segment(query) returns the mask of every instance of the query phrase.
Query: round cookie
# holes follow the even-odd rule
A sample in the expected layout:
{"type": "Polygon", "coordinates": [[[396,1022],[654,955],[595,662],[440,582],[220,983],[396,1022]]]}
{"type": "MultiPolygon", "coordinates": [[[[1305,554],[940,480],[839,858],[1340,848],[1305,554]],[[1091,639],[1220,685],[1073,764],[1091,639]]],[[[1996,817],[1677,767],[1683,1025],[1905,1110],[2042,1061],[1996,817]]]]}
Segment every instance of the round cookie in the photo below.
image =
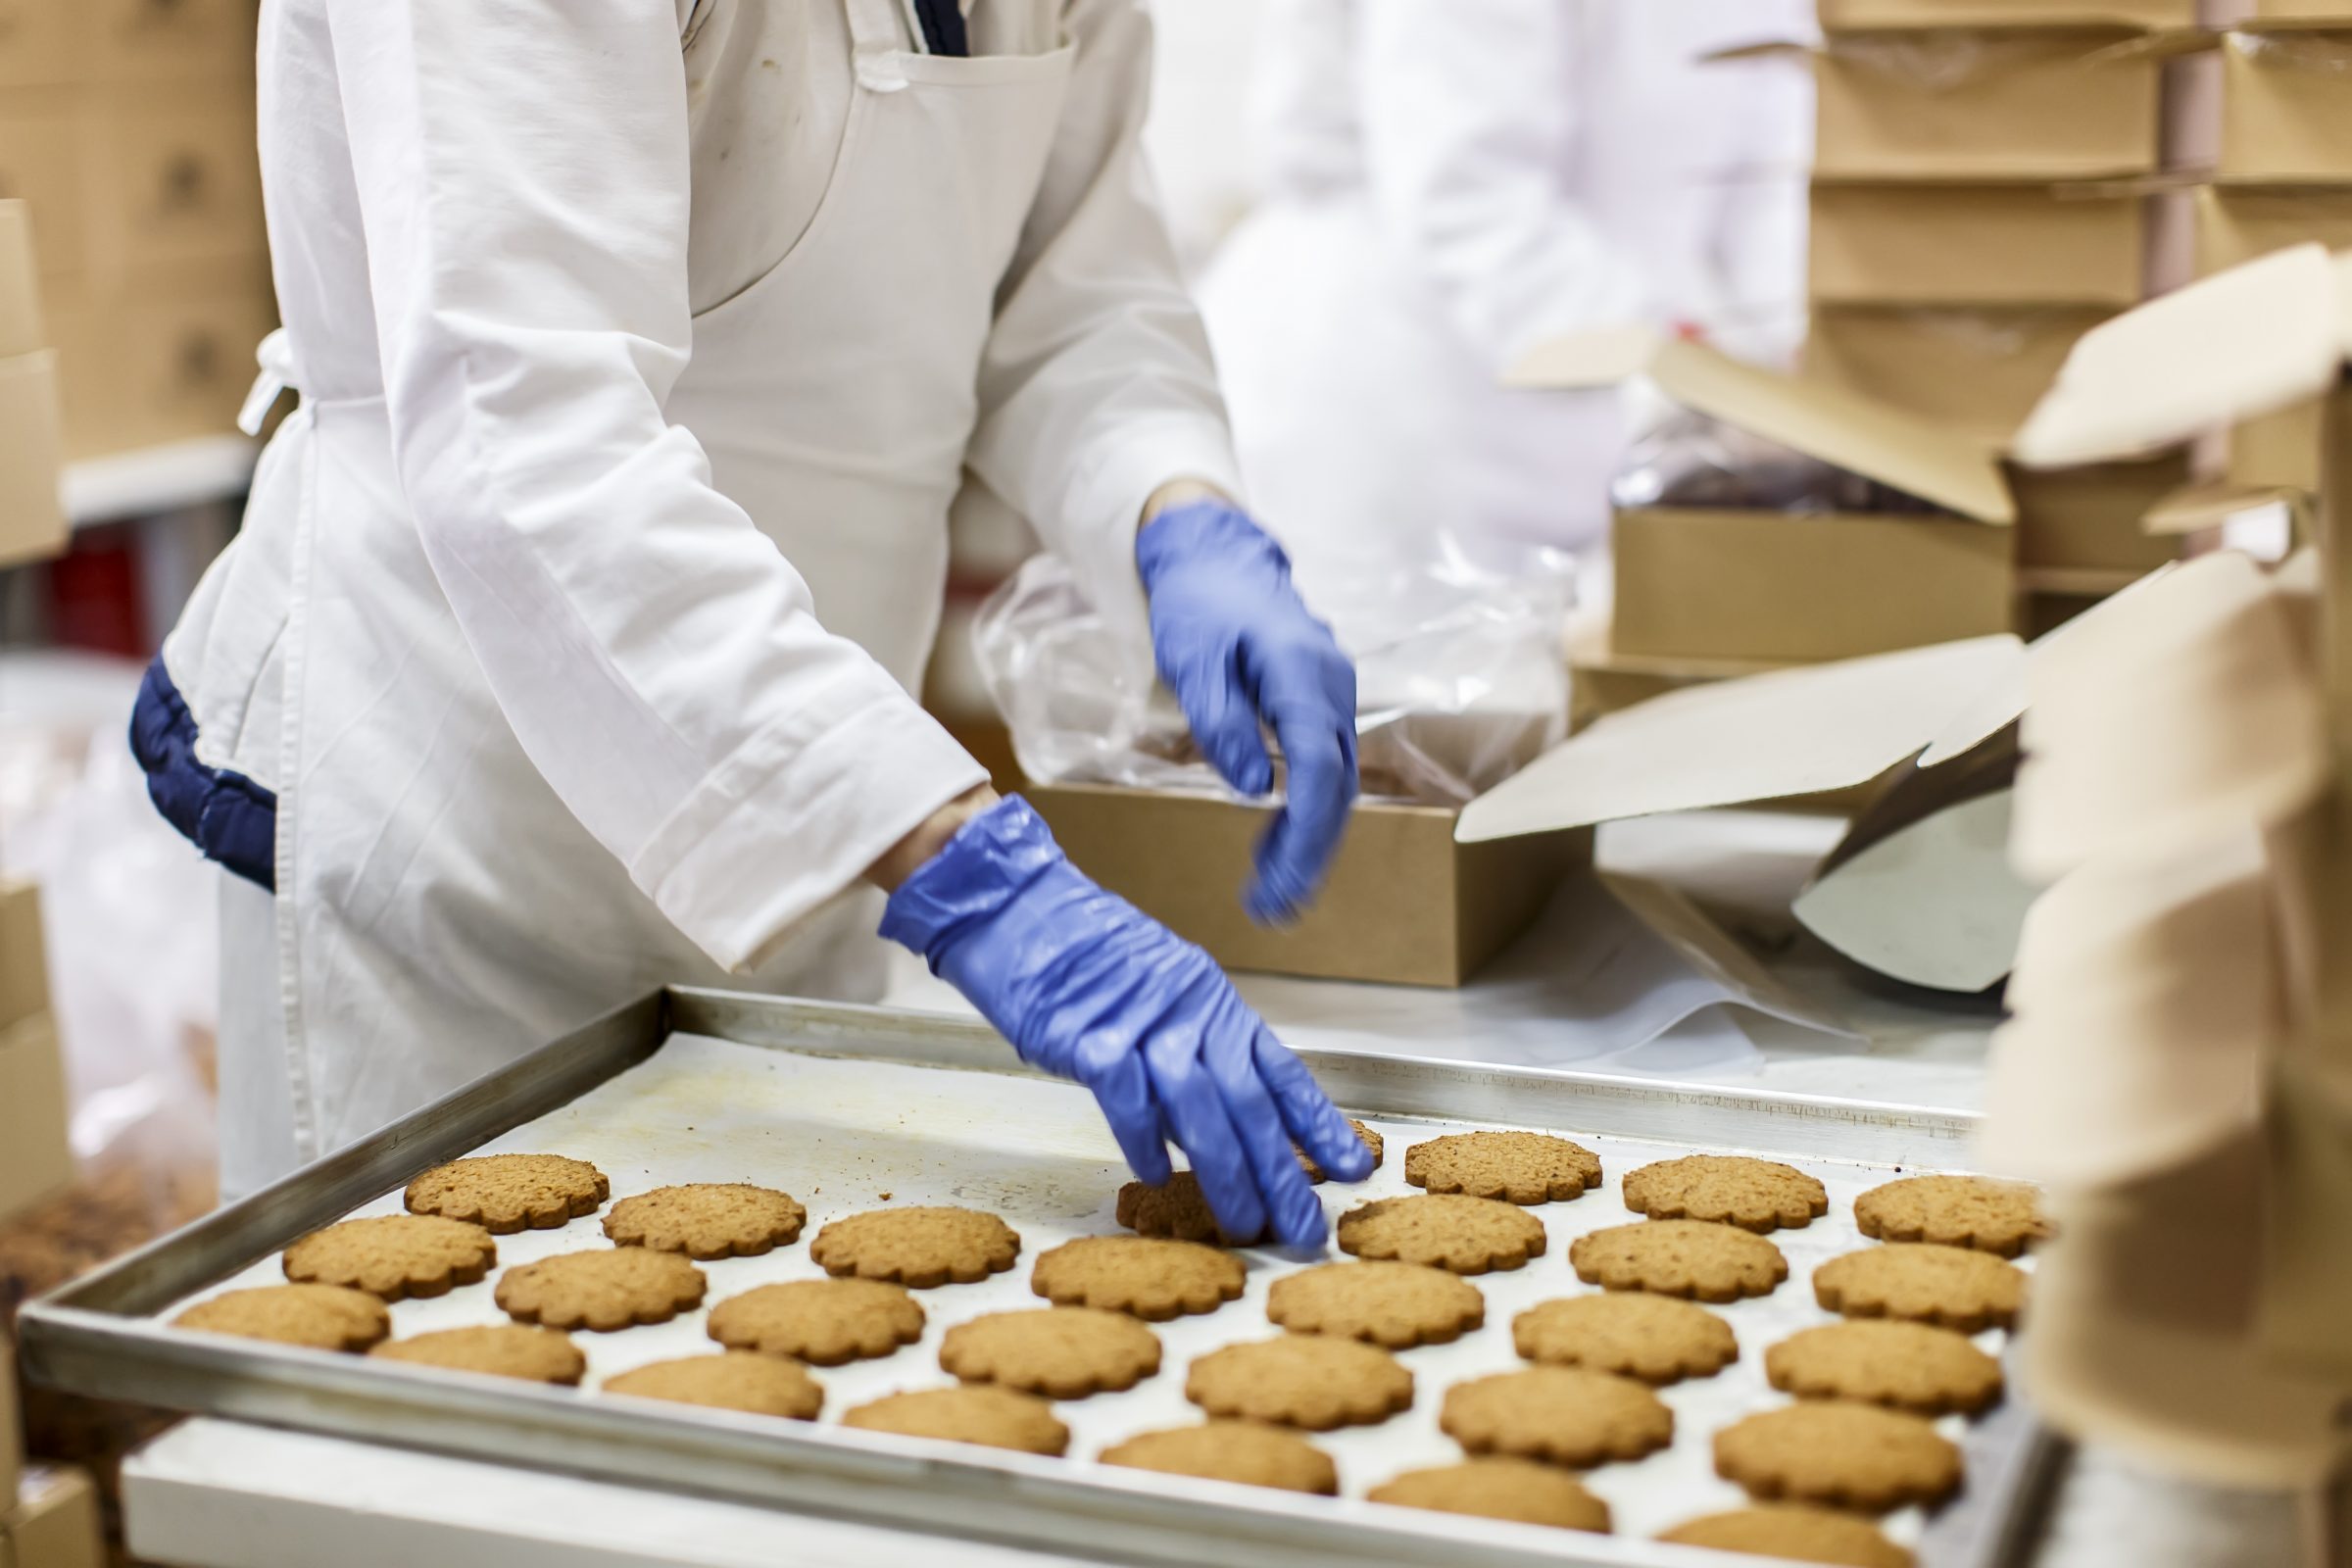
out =
{"type": "Polygon", "coordinates": [[[586,1357],[568,1338],[552,1330],[509,1324],[442,1330],[378,1345],[368,1352],[370,1356],[455,1370],[567,1386],[578,1385],[586,1369],[586,1357]]]}
{"type": "Polygon", "coordinates": [[[1688,1301],[1644,1293],[1612,1293],[1547,1300],[1519,1314],[1512,1323],[1513,1341],[1519,1354],[1537,1364],[1581,1366],[1592,1371],[1636,1378],[1656,1387],[1714,1374],[1738,1358],[1738,1344],[1731,1326],[1720,1316],[1688,1301]]]}
{"type": "Polygon", "coordinates": [[[1404,1165],[1405,1181],[1435,1194],[1457,1194],[1529,1205],[1574,1199],[1602,1182],[1599,1157],[1585,1147],[1555,1136],[1516,1131],[1482,1131],[1443,1136],[1407,1149],[1404,1165]]]}
{"type": "Polygon", "coordinates": [[[1347,1425],[1374,1425],[1410,1406],[1413,1396],[1413,1375],[1385,1350],[1353,1341],[1287,1335],[1280,1339],[1228,1346],[1194,1361],[1188,1374],[1185,1396],[1211,1416],[1247,1419],[1322,1432],[1347,1425]]]}
{"type": "Polygon", "coordinates": [[[285,1250],[282,1267],[289,1281],[361,1289],[387,1301],[442,1296],[456,1287],[480,1282],[497,1259],[496,1245],[489,1231],[478,1225],[435,1216],[394,1215],[347,1220],[306,1236],[285,1250]]]}
{"type": "Polygon", "coordinates": [[[1865,1236],[1891,1242],[1920,1242],[1972,1249],[2011,1258],[2053,1234],[2032,1186],[1969,1176],[1920,1176],[1893,1181],[1863,1193],[1854,1202],[1855,1223],[1865,1236]]]}
{"type": "Polygon", "coordinates": [[[813,1420],[823,1404],[823,1389],[796,1361],[736,1350],[660,1361],[606,1379],[601,1388],[607,1393],[800,1420],[813,1420]]]}
{"type": "Polygon", "coordinates": [[[1211,1479],[1328,1496],[1338,1495],[1337,1468],[1328,1455],[1293,1433],[1251,1422],[1211,1420],[1201,1425],[1145,1433],[1109,1447],[1099,1456],[1102,1464],[1211,1479]]]}
{"type": "Polygon", "coordinates": [[[1059,1399],[1082,1398],[1099,1393],[1123,1391],[1159,1370],[1162,1350],[1156,1334],[1131,1316],[1091,1307],[1056,1307],[987,1314],[948,1330],[938,1354],[941,1368],[966,1383],[987,1383],[1059,1399]]]}
{"type": "Polygon", "coordinates": [[[1449,1272],[1399,1262],[1358,1262],[1326,1263],[1277,1280],[1270,1289],[1266,1309],[1269,1320],[1295,1333],[1331,1336],[1367,1342],[1394,1350],[1452,1342],[1484,1322],[1485,1304],[1479,1290],[1449,1272]]]}
{"type": "Polygon", "coordinates": [[[1914,1568],[1912,1552],[1888,1540],[1874,1524],[1845,1514],[1800,1505],[1765,1504],[1695,1518],[1659,1535],[1659,1542],[1841,1568],[1914,1568]]]}
{"type": "Polygon", "coordinates": [[[1715,1434],[1714,1452],[1717,1472],[1761,1500],[1788,1499],[1880,1514],[1910,1503],[1933,1504],[1958,1488],[1962,1472],[1961,1452],[1923,1418],[1866,1405],[1827,1401],[1799,1403],[1751,1415],[1715,1434]]]}
{"type": "Polygon", "coordinates": [[[363,1351],[386,1339],[391,1332],[390,1316],[383,1299],[366,1292],[333,1285],[292,1284],[230,1291],[187,1308],[172,1320],[173,1327],[326,1350],[363,1351]]]}
{"type": "Polygon", "coordinates": [[[1134,1180],[1123,1185],[1118,1192],[1114,1212],[1116,1222],[1143,1237],[1175,1239],[1200,1244],[1251,1245],[1260,1238],[1228,1238],[1222,1232],[1191,1170],[1175,1171],[1166,1185],[1155,1187],[1134,1180]]]}
{"type": "Polygon", "coordinates": [[[700,1304],[708,1288],[705,1273],[677,1254],[631,1247],[562,1253],[511,1269],[498,1281],[495,1302],[516,1320],[565,1331],[584,1327],[596,1332],[615,1332],[636,1325],[659,1324],[700,1304]]]}
{"type": "Polygon", "coordinates": [[[1600,1533],[1610,1531],[1608,1505],[1564,1472],[1548,1465],[1519,1458],[1492,1457],[1405,1473],[1372,1489],[1366,1495],[1369,1501],[1452,1513],[1600,1533]]]}
{"type": "Polygon", "coordinates": [[[1766,1349],[1765,1366],[1772,1387],[1803,1398],[1846,1399],[1930,1415],[1983,1411],[2000,1398],[2004,1381],[1999,1363],[1957,1332],[1923,1324],[1879,1320],[1849,1320],[1805,1330],[1766,1349]]]}
{"type": "Polygon", "coordinates": [[[806,1208],[788,1194],[748,1184],[691,1184],[658,1189],[624,1199],[614,1204],[604,1220],[604,1234],[618,1246],[640,1246],[701,1259],[761,1255],[798,1238],[807,1219],[806,1208]]]}
{"type": "Polygon", "coordinates": [[[1634,1291],[1716,1302],[1769,1295],[1788,1274],[1786,1258],[1773,1243],[1735,1227],[1696,1220],[1652,1220],[1595,1231],[1577,1239],[1570,1248],[1570,1262],[1581,1280],[1613,1291],[1634,1291]]]}
{"type": "Polygon", "coordinates": [[[1886,1318],[1929,1323],[1970,1334],[1991,1327],[2013,1328],[2023,1307],[2027,1275],[2010,1262],[1986,1252],[1932,1244],[1891,1243],[1841,1255],[1816,1268],[1811,1278],[1817,1301],[1823,1308],[1856,1318],[1886,1318]]]}
{"type": "Polygon", "coordinates": [[[551,1229],[594,1211],[611,1194],[608,1179],[588,1162],[553,1154],[499,1154],[462,1159],[428,1170],[409,1183],[404,1200],[410,1213],[437,1215],[480,1224],[494,1234],[511,1234],[526,1228],[551,1229]]]}
{"type": "Polygon", "coordinates": [[[1062,1244],[1040,1255],[1032,1270],[1032,1290],[1057,1305],[1075,1305],[1124,1312],[1147,1321],[1164,1321],[1182,1314],[1207,1313],[1243,1295],[1247,1279],[1244,1263],[1227,1251],[1193,1242],[1140,1237],[1086,1237],[1062,1244]]]}
{"type": "Polygon", "coordinates": [[[972,1283],[1010,1268],[1019,1253],[1020,1237],[997,1215],[954,1206],[917,1206],[867,1211],[826,1224],[810,1246],[810,1256],[831,1275],[899,1282],[912,1289],[929,1289],[949,1282],[972,1283]]]}
{"type": "Polygon", "coordinates": [[[920,1338],[925,1324],[925,1311],[904,1287],[886,1282],[847,1279],[796,1280],[760,1287],[716,1304],[708,1318],[709,1337],[730,1348],[786,1356],[817,1366],[836,1366],[858,1359],[886,1356],[920,1338]]]}
{"type": "MultiPolygon", "coordinates": [[[[1382,1135],[1359,1120],[1350,1118],[1348,1124],[1372,1154],[1372,1171],[1378,1171],[1385,1159],[1385,1142],[1382,1135]]],[[[1310,1184],[1320,1184],[1328,1180],[1328,1175],[1305,1150],[1294,1146],[1301,1166],[1310,1184]]]]}
{"type": "Polygon", "coordinates": [[[1626,1207],[1653,1219],[1686,1219],[1731,1224],[1759,1235],[1780,1228],[1800,1229],[1829,1211],[1827,1191],[1819,1180],[1784,1163],[1743,1156],[1693,1155],[1650,1163],[1625,1175],[1622,1186],[1626,1207]]]}
{"type": "Polygon", "coordinates": [[[1335,1229],[1341,1250],[1370,1260],[1402,1262],[1469,1275],[1519,1268],[1545,1250],[1545,1231],[1541,1221],[1510,1203],[1460,1195],[1431,1195],[1374,1200],[1343,1214],[1335,1229]]]}
{"type": "Polygon", "coordinates": [[[1608,1460],[1637,1460],[1672,1443],[1674,1415],[1650,1389],[1637,1382],[1580,1368],[1533,1367],[1459,1383],[1446,1394],[1439,1426],[1473,1455],[1496,1453],[1583,1469],[1608,1460]]]}
{"type": "Polygon", "coordinates": [[[1046,1401],[1027,1395],[986,1385],[963,1385],[890,1395],[848,1411],[841,1420],[844,1426],[914,1437],[964,1443],[1052,1456],[1065,1453],[1070,1434],[1046,1401]]]}

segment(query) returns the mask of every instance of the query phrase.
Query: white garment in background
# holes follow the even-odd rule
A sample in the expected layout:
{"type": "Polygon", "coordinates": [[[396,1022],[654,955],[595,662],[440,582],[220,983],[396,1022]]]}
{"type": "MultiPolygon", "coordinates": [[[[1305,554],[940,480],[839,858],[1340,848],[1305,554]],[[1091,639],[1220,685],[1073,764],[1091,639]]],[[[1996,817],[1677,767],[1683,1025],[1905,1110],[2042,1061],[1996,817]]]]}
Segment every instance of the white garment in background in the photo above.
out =
{"type": "Polygon", "coordinates": [[[1800,326],[1803,176],[1809,102],[1801,74],[1778,63],[1701,66],[1695,57],[1729,43],[1805,34],[1806,0],[1268,0],[1261,64],[1263,201],[1212,263],[1201,294],[1256,514],[1291,547],[1311,589],[1314,560],[1328,551],[1418,557],[1435,529],[1471,541],[1577,545],[1597,537],[1625,431],[1615,396],[1504,393],[1496,379],[1523,349],[1550,333],[1633,322],[1698,323],[1740,349],[1787,350],[1800,326]]]}
{"type": "Polygon", "coordinates": [[[275,902],[230,899],[229,954],[271,953],[272,973],[232,972],[230,1016],[279,1024],[224,1032],[222,1051],[279,1054],[223,1063],[224,1136],[238,1189],[356,1137],[655,984],[748,971],[756,985],[871,996],[881,983],[872,899],[839,897],[889,845],[985,775],[910,698],[941,612],[948,510],[969,471],[1029,517],[1142,641],[1132,536],[1148,493],[1178,475],[1238,484],[1203,342],[1156,219],[1136,146],[1151,46],[1140,0],[979,0],[969,60],[909,53],[900,0],[268,0],[260,52],[262,153],[290,380],[305,396],[263,459],[243,535],[210,573],[164,654],[199,726],[198,756],[278,791],[275,902]]]}

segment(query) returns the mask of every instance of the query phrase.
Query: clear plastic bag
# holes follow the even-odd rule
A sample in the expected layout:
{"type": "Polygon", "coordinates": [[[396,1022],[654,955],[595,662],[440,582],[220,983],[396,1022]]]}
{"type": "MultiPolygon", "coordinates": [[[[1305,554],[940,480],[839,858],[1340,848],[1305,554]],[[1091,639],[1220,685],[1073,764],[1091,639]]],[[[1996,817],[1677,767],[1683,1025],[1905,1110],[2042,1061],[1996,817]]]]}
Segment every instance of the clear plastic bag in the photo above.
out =
{"type": "MultiPolygon", "coordinates": [[[[1561,638],[1572,592],[1572,562],[1551,552],[1531,554],[1503,565],[1475,562],[1441,538],[1424,560],[1318,564],[1311,581],[1299,575],[1301,596],[1329,624],[1358,667],[1358,757],[1367,796],[1458,805],[1482,793],[1559,739],[1565,728],[1566,679],[1561,638]]],[[[972,632],[978,662],[1027,776],[1042,782],[1092,782],[1222,793],[1225,787],[1195,748],[1183,715],[1165,690],[1142,674],[1057,557],[1043,554],[1027,563],[982,606],[972,632]]]]}

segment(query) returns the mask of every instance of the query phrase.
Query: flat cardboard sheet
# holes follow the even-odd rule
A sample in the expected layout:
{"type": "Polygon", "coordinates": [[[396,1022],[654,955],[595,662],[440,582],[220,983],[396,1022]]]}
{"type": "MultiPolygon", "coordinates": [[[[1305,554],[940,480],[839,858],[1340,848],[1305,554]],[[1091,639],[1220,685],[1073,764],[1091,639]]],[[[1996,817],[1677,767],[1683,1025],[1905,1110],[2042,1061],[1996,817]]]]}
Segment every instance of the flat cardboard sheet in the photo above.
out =
{"type": "Polygon", "coordinates": [[[2135,456],[2179,444],[2222,422],[2262,415],[2321,396],[2338,377],[2348,320],[2338,292],[2352,287],[2352,269],[2342,278],[2324,246],[2309,244],[2278,251],[2150,303],[2084,335],[2012,444],[2013,456],[2034,467],[2061,467],[2135,456]]]}
{"type": "Polygon", "coordinates": [[[1863,784],[1919,752],[1984,691],[2016,678],[2026,651],[2017,638],[2001,635],[1729,681],[1670,694],[1603,719],[1464,808],[1456,828],[1457,840],[1474,843],[1637,816],[1810,795],[1863,784]]]}
{"type": "Polygon", "coordinates": [[[1881,305],[2077,305],[2121,310],[2146,296],[2151,196],[2132,189],[2085,189],[2030,183],[1847,183],[1816,180],[1810,195],[1809,294],[1816,303],[1881,305]]]}

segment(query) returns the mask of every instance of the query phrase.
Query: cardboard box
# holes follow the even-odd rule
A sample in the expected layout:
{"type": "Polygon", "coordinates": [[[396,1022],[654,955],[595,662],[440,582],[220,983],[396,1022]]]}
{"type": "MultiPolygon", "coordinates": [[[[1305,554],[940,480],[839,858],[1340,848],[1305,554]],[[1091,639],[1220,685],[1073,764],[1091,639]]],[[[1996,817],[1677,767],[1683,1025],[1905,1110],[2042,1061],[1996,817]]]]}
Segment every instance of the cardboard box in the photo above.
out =
{"type": "Polygon", "coordinates": [[[2144,461],[2045,471],[2013,467],[2009,481],[2018,506],[2018,561],[2022,572],[2070,570],[2138,575],[2178,558],[2180,539],[2151,533],[2143,526],[2151,511],[2189,482],[2191,469],[2185,450],[2144,461]]]}
{"type": "Polygon", "coordinates": [[[1508,372],[1508,384],[1525,389],[1587,390],[1644,374],[1668,401],[1803,459],[1903,492],[1919,510],[1807,514],[1780,505],[1745,507],[1678,498],[1670,488],[1653,504],[1616,509],[1612,528],[1615,580],[1612,644],[1616,654],[1676,660],[1734,660],[1776,664],[1834,660],[2007,630],[2011,612],[2014,504],[1992,453],[1959,430],[1940,427],[1824,379],[1784,374],[1738,361],[1705,346],[1623,331],[1578,334],[1540,345],[1508,372]]]}
{"type": "Polygon", "coordinates": [[[172,283],[190,267],[226,261],[257,262],[267,252],[253,101],[250,90],[233,84],[172,85],[101,89],[91,138],[89,270],[100,287],[128,281],[172,283]]]}
{"type": "Polygon", "coordinates": [[[1579,733],[1604,717],[1666,694],[1694,686],[1765,672],[1781,666],[1742,661],[1668,660],[1620,653],[1615,649],[1610,616],[1604,613],[1573,616],[1565,644],[1569,681],[1568,732],[1579,733]]]}
{"type": "Polygon", "coordinates": [[[87,263],[86,243],[88,184],[87,142],[80,133],[81,118],[70,90],[11,90],[0,101],[0,198],[26,202],[37,220],[38,263],[44,276],[55,277],[78,272],[87,263]]]}
{"type": "Polygon", "coordinates": [[[255,349],[275,323],[274,304],[262,277],[239,286],[216,287],[177,298],[167,291],[135,291],[126,296],[60,294],[51,313],[61,363],[67,451],[75,461],[191,437],[230,433],[255,372],[255,349]]]}
{"type": "Polygon", "coordinates": [[[2017,31],[1837,37],[1813,54],[1816,90],[1815,172],[1835,178],[1922,179],[2073,179],[2142,175],[2160,167],[2162,57],[2157,50],[2121,47],[2100,34],[2017,31]]]}
{"type": "Polygon", "coordinates": [[[2230,180],[2289,183],[2352,183],[2352,32],[2230,32],[2221,41],[2224,85],[2219,174],[2230,180]]]}
{"type": "Polygon", "coordinates": [[[2341,28],[2352,28],[2352,7],[2341,0],[2251,0],[2247,20],[2262,26],[2295,25],[2341,28]]]}
{"type": "Polygon", "coordinates": [[[1917,184],[1817,182],[1811,192],[1809,288],[1816,303],[1886,305],[2076,305],[2121,309],[2138,302],[2146,294],[2152,197],[2132,189],[2001,183],[1917,184]]]}
{"type": "Polygon", "coordinates": [[[2295,244],[2317,241],[2333,250],[2352,248],[2352,182],[2339,186],[2285,187],[2208,184],[2195,191],[2196,250],[2198,275],[2209,275],[2295,244]]]}
{"type": "Polygon", "coordinates": [[[88,1474],[76,1467],[43,1464],[28,1467],[21,1478],[13,1509],[0,1514],[0,1562],[11,1568],[106,1568],[107,1563],[97,1492],[88,1474]]]}
{"type": "Polygon", "coordinates": [[[0,1219],[71,1180],[73,1173],[63,1062],[51,1014],[37,891],[29,882],[0,882],[0,1219]]]}
{"type": "Polygon", "coordinates": [[[0,14],[0,87],[14,88],[55,83],[69,78],[75,68],[74,29],[76,7],[52,0],[12,0],[0,14]]]}
{"type": "Polygon", "coordinates": [[[16,1348],[8,1327],[0,1324],[0,1497],[13,1499],[17,1496],[24,1459],[24,1436],[17,1377],[16,1348]]]}
{"type": "Polygon", "coordinates": [[[1271,809],[1216,798],[1097,785],[1032,783],[1023,791],[1078,868],[1233,969],[1436,987],[1457,987],[1533,922],[1565,875],[1591,862],[1592,830],[1563,830],[1475,846],[1456,843],[1457,810],[1436,807],[1359,801],[1321,897],[1296,925],[1273,931],[1250,922],[1240,904],[1253,846],[1266,827],[1271,809]]]}
{"type": "Polygon", "coordinates": [[[41,309],[41,297],[28,214],[24,202],[0,200],[0,358],[15,358],[49,346],[41,309]]]}
{"type": "Polygon", "coordinates": [[[2238,423],[2230,430],[2226,480],[2239,489],[2287,489],[2317,495],[2324,481],[2325,434],[2324,404],[2316,399],[2238,423]]]}
{"type": "Polygon", "coordinates": [[[2199,21],[2196,0],[1818,0],[1820,26],[1829,31],[1921,28],[2016,27],[2168,29],[2193,26],[2199,21]]]}
{"type": "Polygon", "coordinates": [[[71,8],[78,23],[77,44],[90,79],[106,81],[203,76],[243,82],[249,93],[254,74],[259,5],[256,0],[75,0],[71,8]]]}
{"type": "Polygon", "coordinates": [[[60,494],[63,456],[55,353],[46,350],[0,360],[0,567],[62,553],[70,530],[60,494]]]}
{"type": "Polygon", "coordinates": [[[2115,312],[2093,307],[1899,308],[1830,306],[1815,311],[1802,356],[1805,370],[1992,447],[2001,447],[2033,409],[2078,340],[2115,312]]]}

